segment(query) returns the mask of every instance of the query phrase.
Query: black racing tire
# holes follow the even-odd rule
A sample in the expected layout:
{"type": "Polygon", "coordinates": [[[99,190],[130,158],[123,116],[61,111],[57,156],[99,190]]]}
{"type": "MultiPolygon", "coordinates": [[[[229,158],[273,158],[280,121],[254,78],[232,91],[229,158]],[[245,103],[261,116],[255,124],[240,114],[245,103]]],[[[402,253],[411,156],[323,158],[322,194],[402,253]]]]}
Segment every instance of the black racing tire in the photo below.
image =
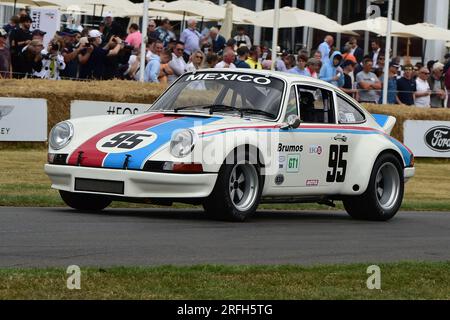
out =
{"type": "Polygon", "coordinates": [[[77,210],[84,211],[100,211],[104,209],[110,205],[112,201],[109,197],[101,195],[81,193],[77,193],[59,190],[60,195],[64,202],[70,207],[77,210]]]}
{"type": "Polygon", "coordinates": [[[213,219],[227,221],[242,222],[250,218],[255,212],[259,204],[263,187],[263,179],[260,173],[260,166],[249,162],[248,160],[233,164],[223,164],[219,172],[215,186],[210,196],[205,199],[203,206],[208,216],[213,219]],[[245,179],[239,182],[243,175],[245,179]],[[242,197],[239,196],[242,191],[242,197]]]}
{"type": "Polygon", "coordinates": [[[390,153],[383,153],[375,162],[371,174],[368,186],[366,190],[362,195],[349,197],[343,200],[344,207],[349,215],[354,219],[376,221],[386,221],[391,219],[398,211],[402,203],[404,191],[404,182],[403,167],[397,157],[390,153]]]}

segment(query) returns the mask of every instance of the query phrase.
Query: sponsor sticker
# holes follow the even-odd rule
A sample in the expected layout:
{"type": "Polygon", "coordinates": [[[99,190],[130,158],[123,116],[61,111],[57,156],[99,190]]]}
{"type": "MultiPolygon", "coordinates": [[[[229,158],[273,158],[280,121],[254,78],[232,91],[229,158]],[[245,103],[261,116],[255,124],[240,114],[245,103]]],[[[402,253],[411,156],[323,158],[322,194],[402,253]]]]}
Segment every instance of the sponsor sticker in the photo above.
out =
{"type": "Polygon", "coordinates": [[[319,180],[317,179],[308,179],[310,180],[306,180],[306,185],[307,187],[311,187],[318,186],[319,184],[319,180]]]}
{"type": "Polygon", "coordinates": [[[275,184],[277,185],[281,185],[284,181],[284,175],[282,174],[278,174],[275,178],[275,184]]]}
{"type": "Polygon", "coordinates": [[[263,85],[267,85],[271,83],[270,78],[266,77],[262,77],[248,74],[244,74],[222,73],[195,73],[187,76],[185,81],[211,80],[239,81],[240,82],[252,82],[256,84],[263,85]]]}
{"type": "Polygon", "coordinates": [[[321,155],[323,151],[323,147],[320,145],[311,145],[309,148],[309,152],[310,154],[314,154],[321,155]]]}
{"type": "Polygon", "coordinates": [[[303,145],[286,145],[282,143],[279,143],[277,148],[278,152],[302,152],[303,150],[303,145]]]}
{"type": "Polygon", "coordinates": [[[291,173],[295,173],[299,171],[300,157],[300,155],[296,154],[291,154],[287,156],[287,165],[286,172],[291,173]]]}
{"type": "Polygon", "coordinates": [[[437,126],[430,129],[426,132],[424,137],[425,143],[429,148],[435,151],[440,152],[446,152],[450,151],[450,127],[444,126],[437,126]]]}

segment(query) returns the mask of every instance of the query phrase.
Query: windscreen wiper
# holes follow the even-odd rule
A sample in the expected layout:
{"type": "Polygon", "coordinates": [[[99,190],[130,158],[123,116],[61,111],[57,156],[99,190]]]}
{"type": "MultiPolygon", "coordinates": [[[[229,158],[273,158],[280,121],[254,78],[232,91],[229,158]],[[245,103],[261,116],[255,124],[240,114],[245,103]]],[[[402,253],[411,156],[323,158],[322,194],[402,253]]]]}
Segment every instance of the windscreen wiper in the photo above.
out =
{"type": "Polygon", "coordinates": [[[217,111],[237,111],[241,113],[241,117],[242,117],[242,113],[240,108],[235,107],[227,105],[221,104],[213,104],[205,106],[204,105],[203,109],[209,109],[209,113],[212,114],[217,111]]]}
{"type": "Polygon", "coordinates": [[[252,113],[262,115],[269,117],[273,119],[276,119],[276,115],[272,114],[272,113],[257,109],[247,108],[240,108],[242,109],[238,109],[243,113],[252,113]]]}
{"type": "Polygon", "coordinates": [[[181,110],[192,108],[202,108],[205,106],[203,105],[194,105],[190,106],[182,106],[174,108],[174,111],[175,113],[181,110]]]}

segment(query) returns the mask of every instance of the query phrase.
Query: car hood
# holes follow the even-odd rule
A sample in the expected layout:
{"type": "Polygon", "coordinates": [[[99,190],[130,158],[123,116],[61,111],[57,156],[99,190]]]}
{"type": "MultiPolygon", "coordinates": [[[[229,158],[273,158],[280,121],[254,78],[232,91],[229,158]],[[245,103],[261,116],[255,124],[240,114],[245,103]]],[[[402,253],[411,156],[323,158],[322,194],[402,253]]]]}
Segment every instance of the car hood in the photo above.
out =
{"type": "Polygon", "coordinates": [[[162,148],[166,147],[170,142],[173,132],[184,129],[191,129],[198,133],[200,137],[230,130],[260,127],[275,127],[277,123],[270,121],[265,121],[261,119],[233,116],[199,114],[182,112],[184,113],[149,113],[131,116],[104,116],[74,119],[70,120],[74,126],[75,133],[72,141],[66,149],[60,151],[69,154],[66,162],[70,165],[78,165],[90,167],[122,168],[126,157],[129,157],[128,169],[141,169],[146,160],[162,148]],[[105,142],[113,146],[119,135],[127,132],[136,134],[145,133],[152,135],[151,140],[134,148],[120,150],[116,148],[102,148],[105,142]]]}

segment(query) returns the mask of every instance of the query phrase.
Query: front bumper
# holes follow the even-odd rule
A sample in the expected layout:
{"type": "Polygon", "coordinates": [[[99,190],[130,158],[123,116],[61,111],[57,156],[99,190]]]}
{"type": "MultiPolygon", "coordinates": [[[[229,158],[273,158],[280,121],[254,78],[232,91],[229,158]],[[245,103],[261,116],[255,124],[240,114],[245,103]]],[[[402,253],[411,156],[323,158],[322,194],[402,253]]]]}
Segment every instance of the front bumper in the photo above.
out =
{"type": "Polygon", "coordinates": [[[414,176],[415,172],[415,167],[408,167],[404,168],[404,181],[406,182],[411,178],[414,176]]]}
{"type": "MultiPolygon", "coordinates": [[[[115,196],[137,198],[203,198],[209,196],[213,189],[217,178],[217,173],[193,174],[183,174],[163,173],[110,169],[45,164],[45,171],[52,183],[52,188],[71,192],[75,192],[75,178],[93,179],[119,181],[124,181],[124,194],[115,196]]],[[[103,194],[98,192],[84,192],[103,194]]]]}

